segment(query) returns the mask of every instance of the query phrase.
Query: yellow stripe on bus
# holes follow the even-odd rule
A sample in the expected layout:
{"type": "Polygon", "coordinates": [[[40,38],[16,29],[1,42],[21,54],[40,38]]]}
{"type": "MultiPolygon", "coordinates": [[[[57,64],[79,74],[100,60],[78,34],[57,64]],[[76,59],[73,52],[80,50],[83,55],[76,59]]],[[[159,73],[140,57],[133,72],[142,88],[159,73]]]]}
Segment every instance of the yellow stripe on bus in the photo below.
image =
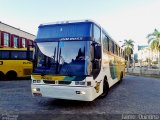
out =
{"type": "Polygon", "coordinates": [[[32,79],[37,80],[64,80],[65,76],[55,76],[47,75],[43,76],[39,75],[32,75],[32,79]]]}

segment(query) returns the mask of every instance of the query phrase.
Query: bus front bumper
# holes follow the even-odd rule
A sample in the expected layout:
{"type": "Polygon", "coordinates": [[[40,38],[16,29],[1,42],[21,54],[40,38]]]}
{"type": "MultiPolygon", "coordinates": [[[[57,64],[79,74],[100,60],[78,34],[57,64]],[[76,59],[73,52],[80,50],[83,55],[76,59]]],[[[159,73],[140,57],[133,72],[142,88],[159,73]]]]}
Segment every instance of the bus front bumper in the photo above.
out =
{"type": "Polygon", "coordinates": [[[95,98],[94,91],[95,91],[93,87],[85,87],[69,86],[60,86],[44,85],[32,85],[34,84],[31,85],[32,89],[32,95],[35,96],[39,96],[51,98],[62,99],[72,100],[89,101],[93,101],[95,98]]]}

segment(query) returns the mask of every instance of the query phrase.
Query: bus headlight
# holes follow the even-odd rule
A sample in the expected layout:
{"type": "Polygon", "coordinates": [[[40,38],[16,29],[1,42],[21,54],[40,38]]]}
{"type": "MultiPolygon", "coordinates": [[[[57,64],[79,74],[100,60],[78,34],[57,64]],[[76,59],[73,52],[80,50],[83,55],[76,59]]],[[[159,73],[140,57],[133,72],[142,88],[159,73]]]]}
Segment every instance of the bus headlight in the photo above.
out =
{"type": "Polygon", "coordinates": [[[40,92],[40,88],[32,88],[32,92],[40,92]]]}

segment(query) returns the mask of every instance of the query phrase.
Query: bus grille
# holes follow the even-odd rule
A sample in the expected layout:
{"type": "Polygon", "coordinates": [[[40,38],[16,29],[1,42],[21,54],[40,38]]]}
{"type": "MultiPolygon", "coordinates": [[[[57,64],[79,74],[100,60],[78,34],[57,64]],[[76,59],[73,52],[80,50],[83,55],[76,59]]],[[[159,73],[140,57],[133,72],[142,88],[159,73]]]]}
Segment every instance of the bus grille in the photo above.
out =
{"type": "Polygon", "coordinates": [[[49,84],[56,84],[67,85],[71,84],[71,81],[55,81],[57,82],[48,80],[43,80],[44,83],[49,84]]]}
{"type": "Polygon", "coordinates": [[[23,70],[24,75],[31,75],[32,71],[32,69],[24,69],[24,72],[23,70]]]}

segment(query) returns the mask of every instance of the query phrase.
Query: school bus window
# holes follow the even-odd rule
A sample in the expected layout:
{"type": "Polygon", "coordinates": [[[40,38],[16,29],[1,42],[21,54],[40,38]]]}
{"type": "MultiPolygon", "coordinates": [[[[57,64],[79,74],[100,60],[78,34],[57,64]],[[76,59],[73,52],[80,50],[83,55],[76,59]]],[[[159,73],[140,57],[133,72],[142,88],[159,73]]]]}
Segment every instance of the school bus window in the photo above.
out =
{"type": "Polygon", "coordinates": [[[11,59],[26,59],[26,52],[22,52],[15,51],[11,52],[11,59]]]}
{"type": "Polygon", "coordinates": [[[0,59],[9,59],[9,51],[0,51],[0,59]]]}

